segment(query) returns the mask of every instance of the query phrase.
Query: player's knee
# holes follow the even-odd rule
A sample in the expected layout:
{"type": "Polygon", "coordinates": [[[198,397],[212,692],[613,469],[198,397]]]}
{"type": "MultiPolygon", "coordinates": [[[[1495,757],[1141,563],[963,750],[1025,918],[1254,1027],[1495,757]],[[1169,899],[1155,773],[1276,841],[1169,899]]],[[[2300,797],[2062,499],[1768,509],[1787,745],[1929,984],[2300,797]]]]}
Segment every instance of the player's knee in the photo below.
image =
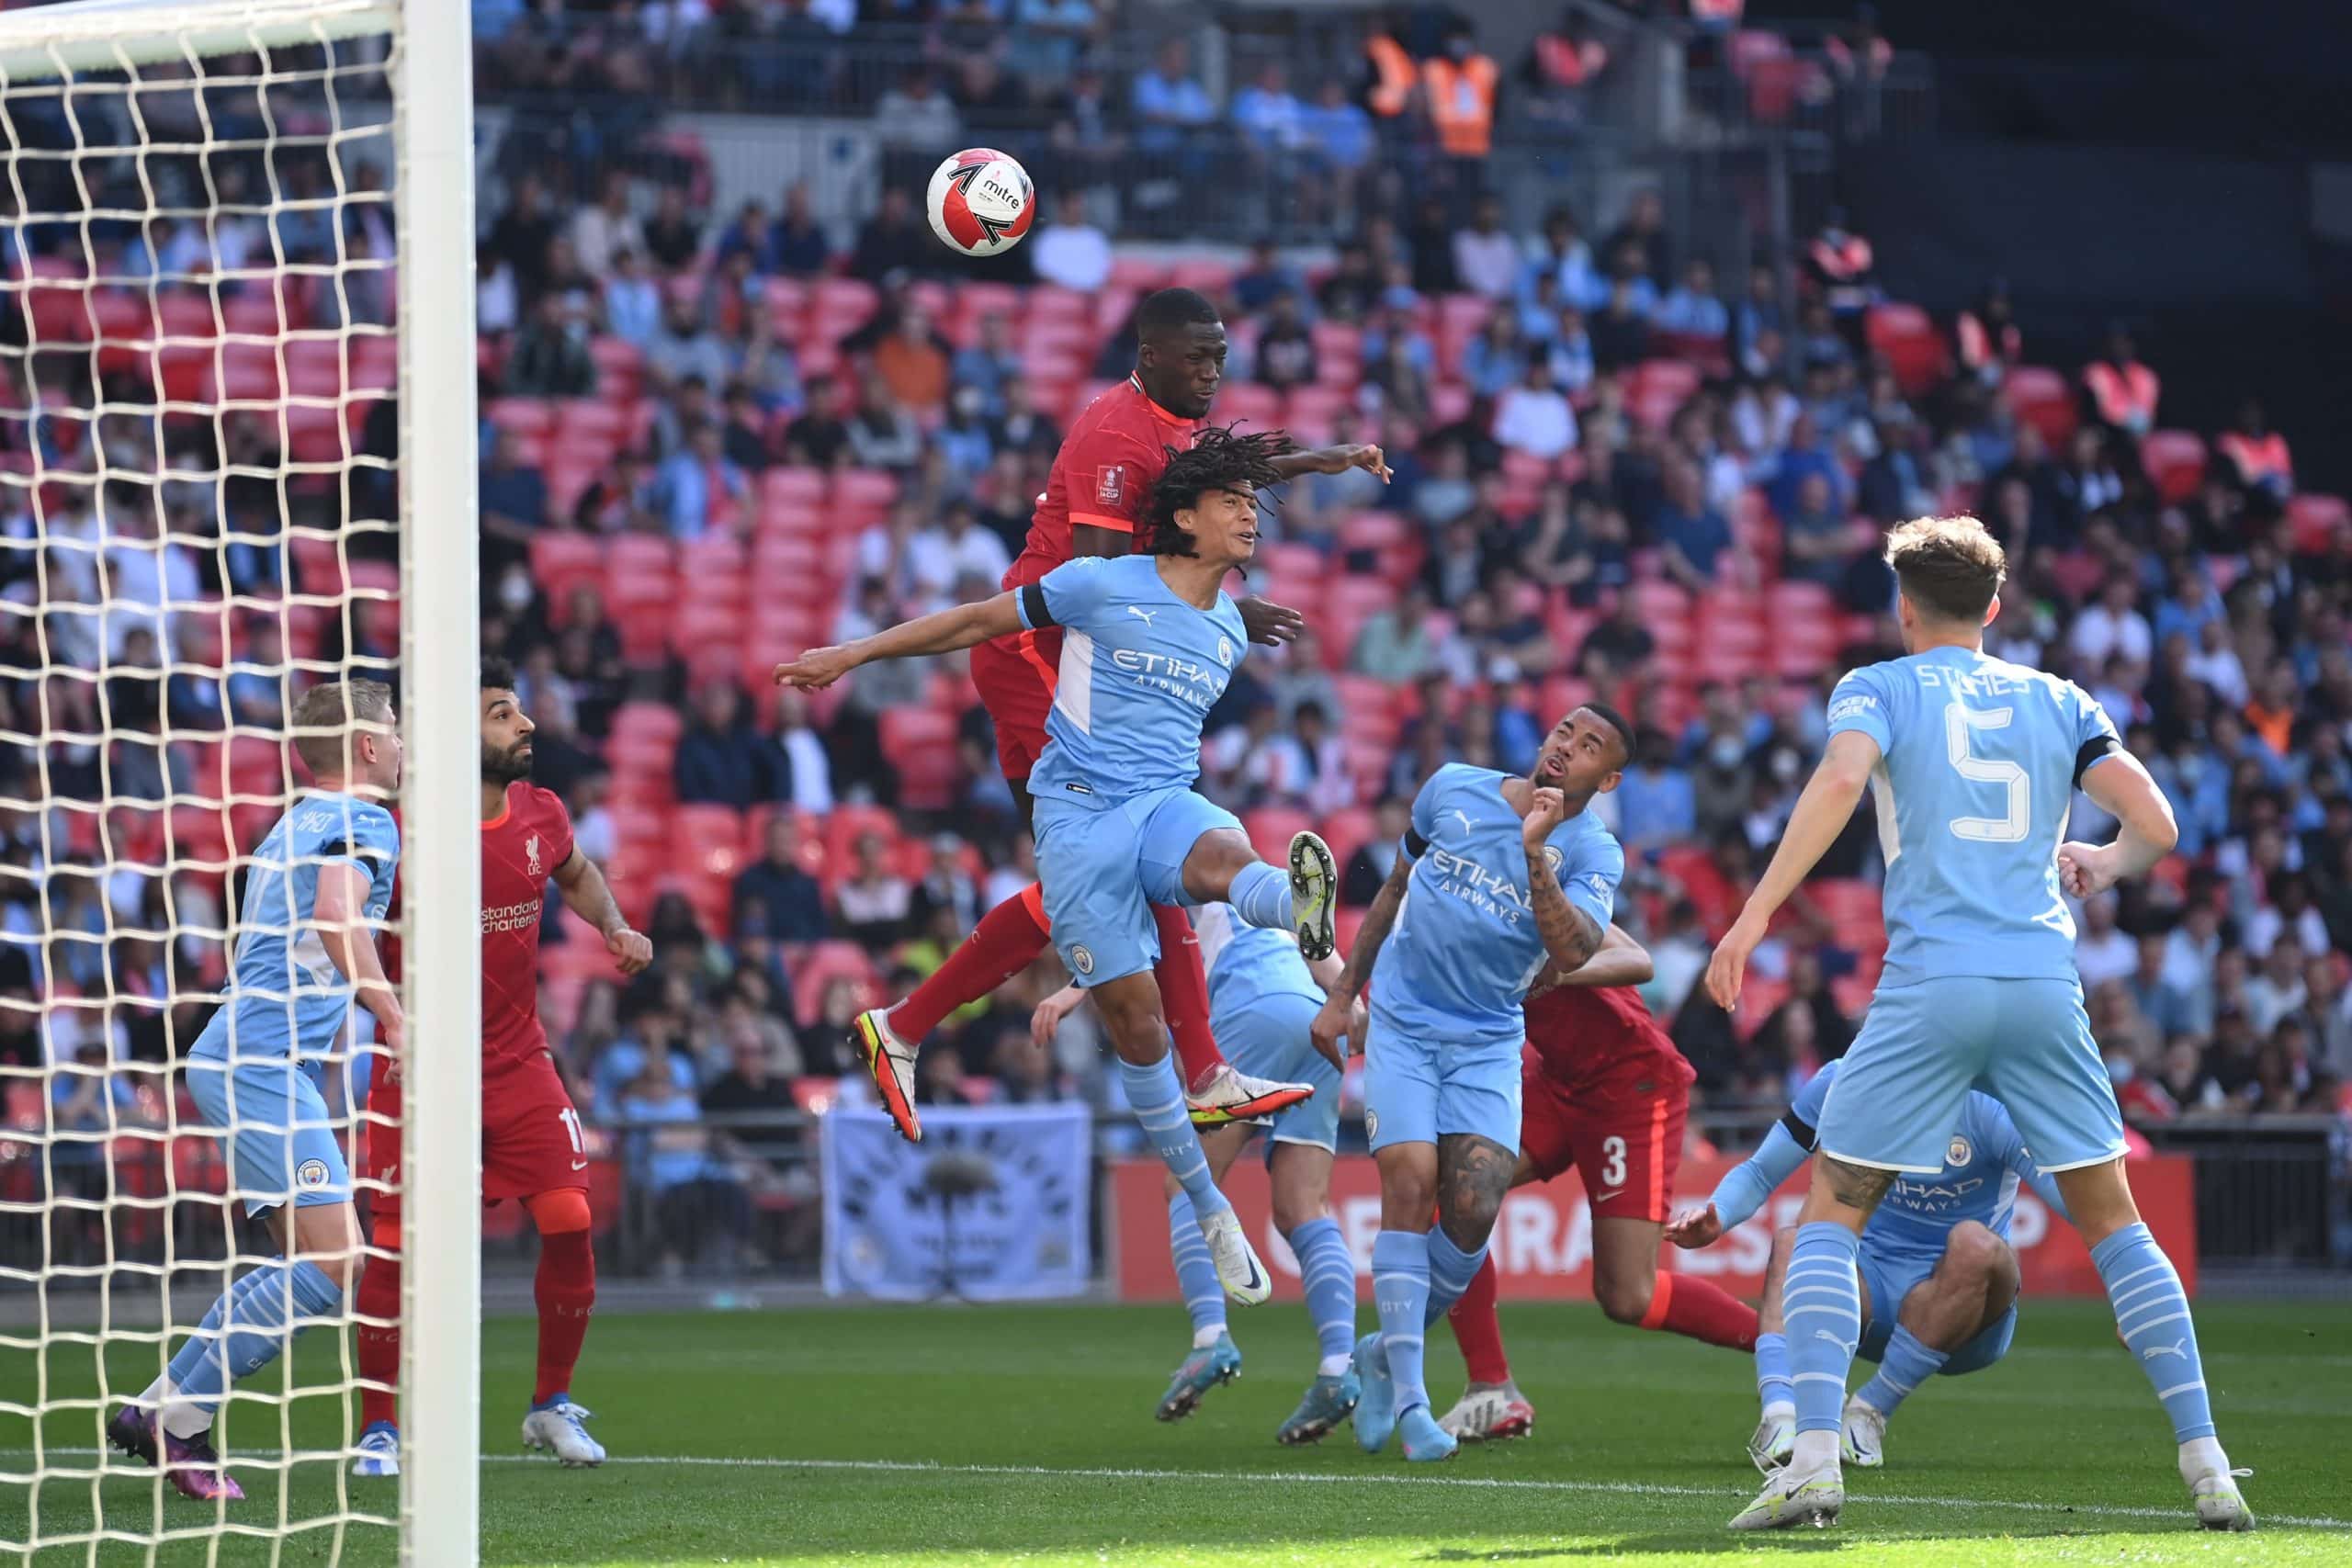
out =
{"type": "Polygon", "coordinates": [[[1426,1231],[1436,1208],[1434,1174],[1414,1170],[1383,1171],[1382,1187],[1384,1228],[1426,1231]]]}
{"type": "Polygon", "coordinates": [[[1329,1206],[1320,1194],[1284,1191],[1278,1187],[1272,1194],[1272,1216],[1277,1229],[1286,1237],[1298,1228],[1325,1216],[1329,1206]]]}
{"type": "Polygon", "coordinates": [[[1948,1239],[1944,1256],[1944,1271],[1973,1282],[1988,1283],[2015,1268],[2015,1259],[2007,1243],[1984,1224],[1969,1220],[1954,1226],[1948,1239]]]}
{"type": "Polygon", "coordinates": [[[1605,1315],[1615,1323],[1638,1325],[1644,1322],[1649,1312],[1655,1293],[1655,1271],[1623,1270],[1596,1275],[1594,1281],[1595,1297],[1605,1315]]]}
{"type": "Polygon", "coordinates": [[[1155,994],[1148,994],[1140,998],[1123,994],[1107,999],[1099,989],[1094,999],[1114,1049],[1123,1060],[1139,1064],[1148,1063],[1167,1051],[1167,1031],[1155,994]]]}

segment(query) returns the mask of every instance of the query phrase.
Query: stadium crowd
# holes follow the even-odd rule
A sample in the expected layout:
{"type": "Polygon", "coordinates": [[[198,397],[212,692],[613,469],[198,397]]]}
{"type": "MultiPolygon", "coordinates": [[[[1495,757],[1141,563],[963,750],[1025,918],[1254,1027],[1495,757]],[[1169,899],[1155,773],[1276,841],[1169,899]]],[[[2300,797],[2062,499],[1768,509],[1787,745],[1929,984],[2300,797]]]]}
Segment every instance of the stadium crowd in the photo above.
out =
{"type": "MultiPolygon", "coordinates": [[[[819,225],[800,187],[729,213],[698,209],[695,185],[614,174],[575,191],[560,164],[486,199],[480,258],[484,648],[514,660],[547,784],[656,946],[656,966],[623,987],[587,931],[551,912],[543,995],[562,1062],[598,1122],[650,1128],[641,1171],[740,1238],[749,1185],[795,1181],[790,1137],[705,1130],[702,1116],[808,1109],[861,1090],[848,1024],[860,1007],[907,989],[1035,870],[960,660],[871,668],[814,703],[764,682],[776,657],[995,590],[1069,418],[1130,361],[1129,312],[1149,287],[1198,287],[1221,304],[1234,347],[1214,417],[1384,446],[1395,473],[1301,479],[1272,512],[1253,587],[1309,615],[1296,644],[1250,658],[1208,728],[1205,787],[1272,840],[1312,819],[1344,858],[1352,906],[1385,875],[1413,787],[1443,761],[1523,769],[1557,711],[1598,693],[1638,720],[1638,760],[1602,807],[1629,851],[1623,920],[1657,956],[1650,997],[1716,1102],[1774,1102],[1847,1044],[1877,970],[1879,848],[1867,807],[1759,960],[1738,1017],[1713,1009],[1692,983],[1775,840],[1822,741],[1825,694],[1843,669],[1900,652],[1878,538],[1907,516],[1973,509],[2010,552],[1995,650],[2074,677],[2098,696],[2176,805],[2181,849],[2152,883],[2081,910],[2080,964],[2101,1046],[2135,1120],[2335,1109],[2352,1063],[2351,526],[2341,501],[2296,491],[2291,455],[2257,404],[2211,437],[2165,425],[2161,369],[2120,332],[2098,362],[2062,373],[2036,364],[2002,292],[1947,322],[1881,296],[1865,238],[1834,223],[1798,254],[1725,279],[1670,233],[1655,193],[1514,232],[1498,198],[1388,210],[1368,195],[1334,249],[1169,262],[1120,248],[1081,191],[1053,191],[1012,279],[964,280],[899,180],[853,235],[819,225]]],[[[389,512],[380,472],[281,504],[275,431],[232,415],[219,433],[33,416],[142,373],[80,353],[12,383],[0,460],[22,474],[40,446],[54,510],[37,531],[21,485],[0,525],[0,728],[51,737],[0,753],[0,1061],[122,1061],[117,1077],[58,1079],[60,1120],[103,1126],[109,1100],[149,1108],[220,976],[218,880],[93,870],[151,815],[67,811],[45,837],[40,802],[153,802],[195,788],[203,742],[282,716],[281,657],[390,659],[393,621],[361,604],[350,622],[277,597],[386,583],[382,532],[323,549],[301,527],[389,512]],[[221,487],[158,485],[166,457],[244,465],[221,487]],[[226,593],[232,671],[211,679],[224,619],[187,608],[226,593]]],[[[922,1061],[933,1104],[1113,1095],[1082,1013],[1044,1051],[1027,1034],[1051,961],[963,1014],[922,1061]]],[[[1363,109],[1265,78],[1217,107],[1170,54],[1121,88],[1136,140],[1216,114],[1306,167],[1370,152],[1363,109]]],[[[1021,0],[1009,50],[1076,51],[1098,22],[1085,0],[1021,0]]],[[[911,76],[888,118],[925,150],[969,127],[970,72],[936,108],[911,76]]],[[[537,33],[562,12],[479,6],[491,48],[557,70],[537,33]]],[[[718,17],[784,36],[832,24],[828,6],[791,0],[718,17]]],[[[332,250],[334,239],[225,217],[212,243],[332,250]]],[[[136,234],[107,236],[102,272],[181,267],[136,234]]],[[[349,426],[357,450],[390,456],[397,424],[382,397],[349,426]]],[[[693,7],[617,7],[658,43],[693,7]]],[[[1104,116],[1100,78],[1077,70],[1063,111],[1104,116]]],[[[353,323],[388,320],[389,299],[363,288],[336,300],[353,323]]],[[[365,204],[345,223],[355,254],[389,254],[365,204]]]]}

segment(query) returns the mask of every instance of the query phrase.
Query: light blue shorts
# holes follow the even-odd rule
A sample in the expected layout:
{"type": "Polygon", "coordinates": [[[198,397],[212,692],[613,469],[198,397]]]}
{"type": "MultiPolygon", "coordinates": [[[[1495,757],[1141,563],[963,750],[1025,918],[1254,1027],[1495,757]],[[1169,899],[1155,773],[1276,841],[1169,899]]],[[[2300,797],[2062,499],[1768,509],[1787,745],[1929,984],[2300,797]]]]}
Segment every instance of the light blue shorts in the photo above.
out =
{"type": "Polygon", "coordinates": [[[1212,1032],[1230,1065],[1244,1075],[1283,1082],[1302,1082],[1313,1085],[1313,1097],[1276,1113],[1271,1120],[1270,1144],[1300,1144],[1335,1152],[1340,1112],[1340,1074],[1311,1043],[1310,1026],[1323,1004],[1323,998],[1288,992],[1261,996],[1231,1010],[1212,1007],[1212,1032]]]}
{"type": "Polygon", "coordinates": [[[1374,1151],[1402,1143],[1431,1143],[1447,1134],[1470,1134],[1498,1144],[1515,1156],[1520,1147],[1523,1039],[1520,1035],[1479,1043],[1426,1041],[1400,1028],[1379,1004],[1376,991],[1371,1007],[1363,1084],[1369,1145],[1374,1151]]]}
{"type": "Polygon", "coordinates": [[[2060,1171],[2117,1158],[2125,1147],[2120,1110],[2100,1053],[2092,1037],[2078,980],[1951,976],[1880,988],[1829,1091],[1818,1128],[1818,1149],[1847,1163],[1917,1174],[1940,1173],[1971,1089],[1982,1089],[2007,1107],[2027,1149],[2044,1171],[2060,1171]]]}
{"type": "Polygon", "coordinates": [[[1170,787],[1105,807],[1086,807],[1039,797],[1034,813],[1035,853],[1045,905],[1057,953],[1079,986],[1090,987],[1150,969],[1161,953],[1151,905],[1188,907],[1201,902],[1184,893],[1183,863],[1199,838],[1218,829],[1240,829],[1238,818],[1187,788],[1170,787]]]}
{"type": "MultiPolygon", "coordinates": [[[[1914,1251],[1873,1247],[1866,1238],[1860,1255],[1860,1272],[1871,1318],[1856,1351],[1859,1358],[1874,1362],[1881,1360],[1897,1323],[1901,1304],[1910,1292],[1932,1274],[1940,1258],[1914,1251]]],[[[2018,1314],[2015,1299],[2004,1314],[1951,1353],[1939,1370],[1939,1375],[1961,1375],[1991,1367],[2005,1356],[2012,1342],[2018,1314]]]]}
{"type": "Polygon", "coordinates": [[[249,1215],[291,1204],[303,1207],[352,1201],[353,1192],[345,1157],[317,1078],[324,1065],[290,1059],[240,1061],[233,1068],[218,1057],[192,1055],[187,1062],[186,1083],[208,1126],[228,1143],[235,1197],[242,1199],[249,1215]]]}

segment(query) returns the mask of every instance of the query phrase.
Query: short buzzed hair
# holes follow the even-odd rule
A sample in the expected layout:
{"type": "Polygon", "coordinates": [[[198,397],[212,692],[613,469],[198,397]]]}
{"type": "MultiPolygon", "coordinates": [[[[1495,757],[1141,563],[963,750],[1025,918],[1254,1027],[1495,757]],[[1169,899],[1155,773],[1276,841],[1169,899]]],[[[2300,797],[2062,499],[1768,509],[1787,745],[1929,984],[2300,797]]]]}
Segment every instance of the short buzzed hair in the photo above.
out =
{"type": "Polygon", "coordinates": [[[1896,527],[1888,536],[1883,558],[1895,575],[1903,593],[1924,614],[1939,620],[1979,626],[2006,578],[2006,557],[2002,547],[1975,517],[1963,515],[1917,519],[1896,527]]]}
{"type": "Polygon", "coordinates": [[[1148,342],[1160,337],[1176,329],[1193,324],[1214,325],[1221,322],[1217,308],[1205,295],[1189,288],[1170,288],[1158,290],[1143,299],[1135,317],[1138,342],[1148,342]]]}
{"type": "Polygon", "coordinates": [[[353,679],[345,682],[323,683],[311,688],[300,698],[293,711],[294,747],[302,761],[316,776],[341,776],[350,770],[349,739],[359,723],[388,727],[391,721],[391,689],[381,681],[353,679]]]}

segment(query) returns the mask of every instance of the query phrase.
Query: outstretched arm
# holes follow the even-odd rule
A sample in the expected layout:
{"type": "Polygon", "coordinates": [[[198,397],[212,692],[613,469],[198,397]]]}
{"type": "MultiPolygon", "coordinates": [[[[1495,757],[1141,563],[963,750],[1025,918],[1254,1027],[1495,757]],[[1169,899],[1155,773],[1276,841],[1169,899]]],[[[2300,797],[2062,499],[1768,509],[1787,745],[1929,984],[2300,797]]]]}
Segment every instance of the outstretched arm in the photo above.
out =
{"type": "Polygon", "coordinates": [[[566,907],[597,928],[622,975],[638,975],[649,965],[653,953],[648,939],[629,927],[599,868],[578,849],[553,873],[566,907]]]}
{"type": "Polygon", "coordinates": [[[886,660],[922,657],[971,648],[996,637],[1018,634],[1023,629],[1016,592],[1007,592],[992,598],[917,618],[846,645],[809,649],[792,661],[775,666],[775,683],[814,690],[826,687],[862,664],[886,660]]]}
{"type": "Polygon", "coordinates": [[[1776,852],[1734,925],[1716,950],[1705,976],[1709,995],[1727,1011],[1736,1006],[1747,959],[1763,938],[1770,919],[1827,851],[1852,816],[1882,753],[1878,741],[1855,729],[1834,734],[1823,759],[1797,801],[1776,852]]]}
{"type": "Polygon", "coordinates": [[[1375,445],[1342,445],[1310,450],[1295,450],[1274,457],[1271,461],[1283,480],[1307,474],[1335,475],[1355,468],[1366,469],[1386,483],[1392,477],[1382,448],[1375,445]]]}
{"type": "Polygon", "coordinates": [[[1726,1173],[1703,1206],[1677,1216],[1667,1231],[1667,1238],[1688,1250],[1706,1247],[1752,1216],[1778,1187],[1806,1162],[1810,1153],[1782,1123],[1774,1124],[1754,1154],[1726,1173]]]}
{"type": "Polygon", "coordinates": [[[1340,1041],[1351,1037],[1362,1047],[1362,1031],[1356,1027],[1357,1003],[1370,979],[1381,948],[1392,931],[1406,893],[1414,861],[1402,852],[1360,926],[1344,966],[1327,987],[1327,1000],[1311,1025],[1311,1037],[1318,1052],[1344,1069],[1345,1058],[1340,1041]]]}

